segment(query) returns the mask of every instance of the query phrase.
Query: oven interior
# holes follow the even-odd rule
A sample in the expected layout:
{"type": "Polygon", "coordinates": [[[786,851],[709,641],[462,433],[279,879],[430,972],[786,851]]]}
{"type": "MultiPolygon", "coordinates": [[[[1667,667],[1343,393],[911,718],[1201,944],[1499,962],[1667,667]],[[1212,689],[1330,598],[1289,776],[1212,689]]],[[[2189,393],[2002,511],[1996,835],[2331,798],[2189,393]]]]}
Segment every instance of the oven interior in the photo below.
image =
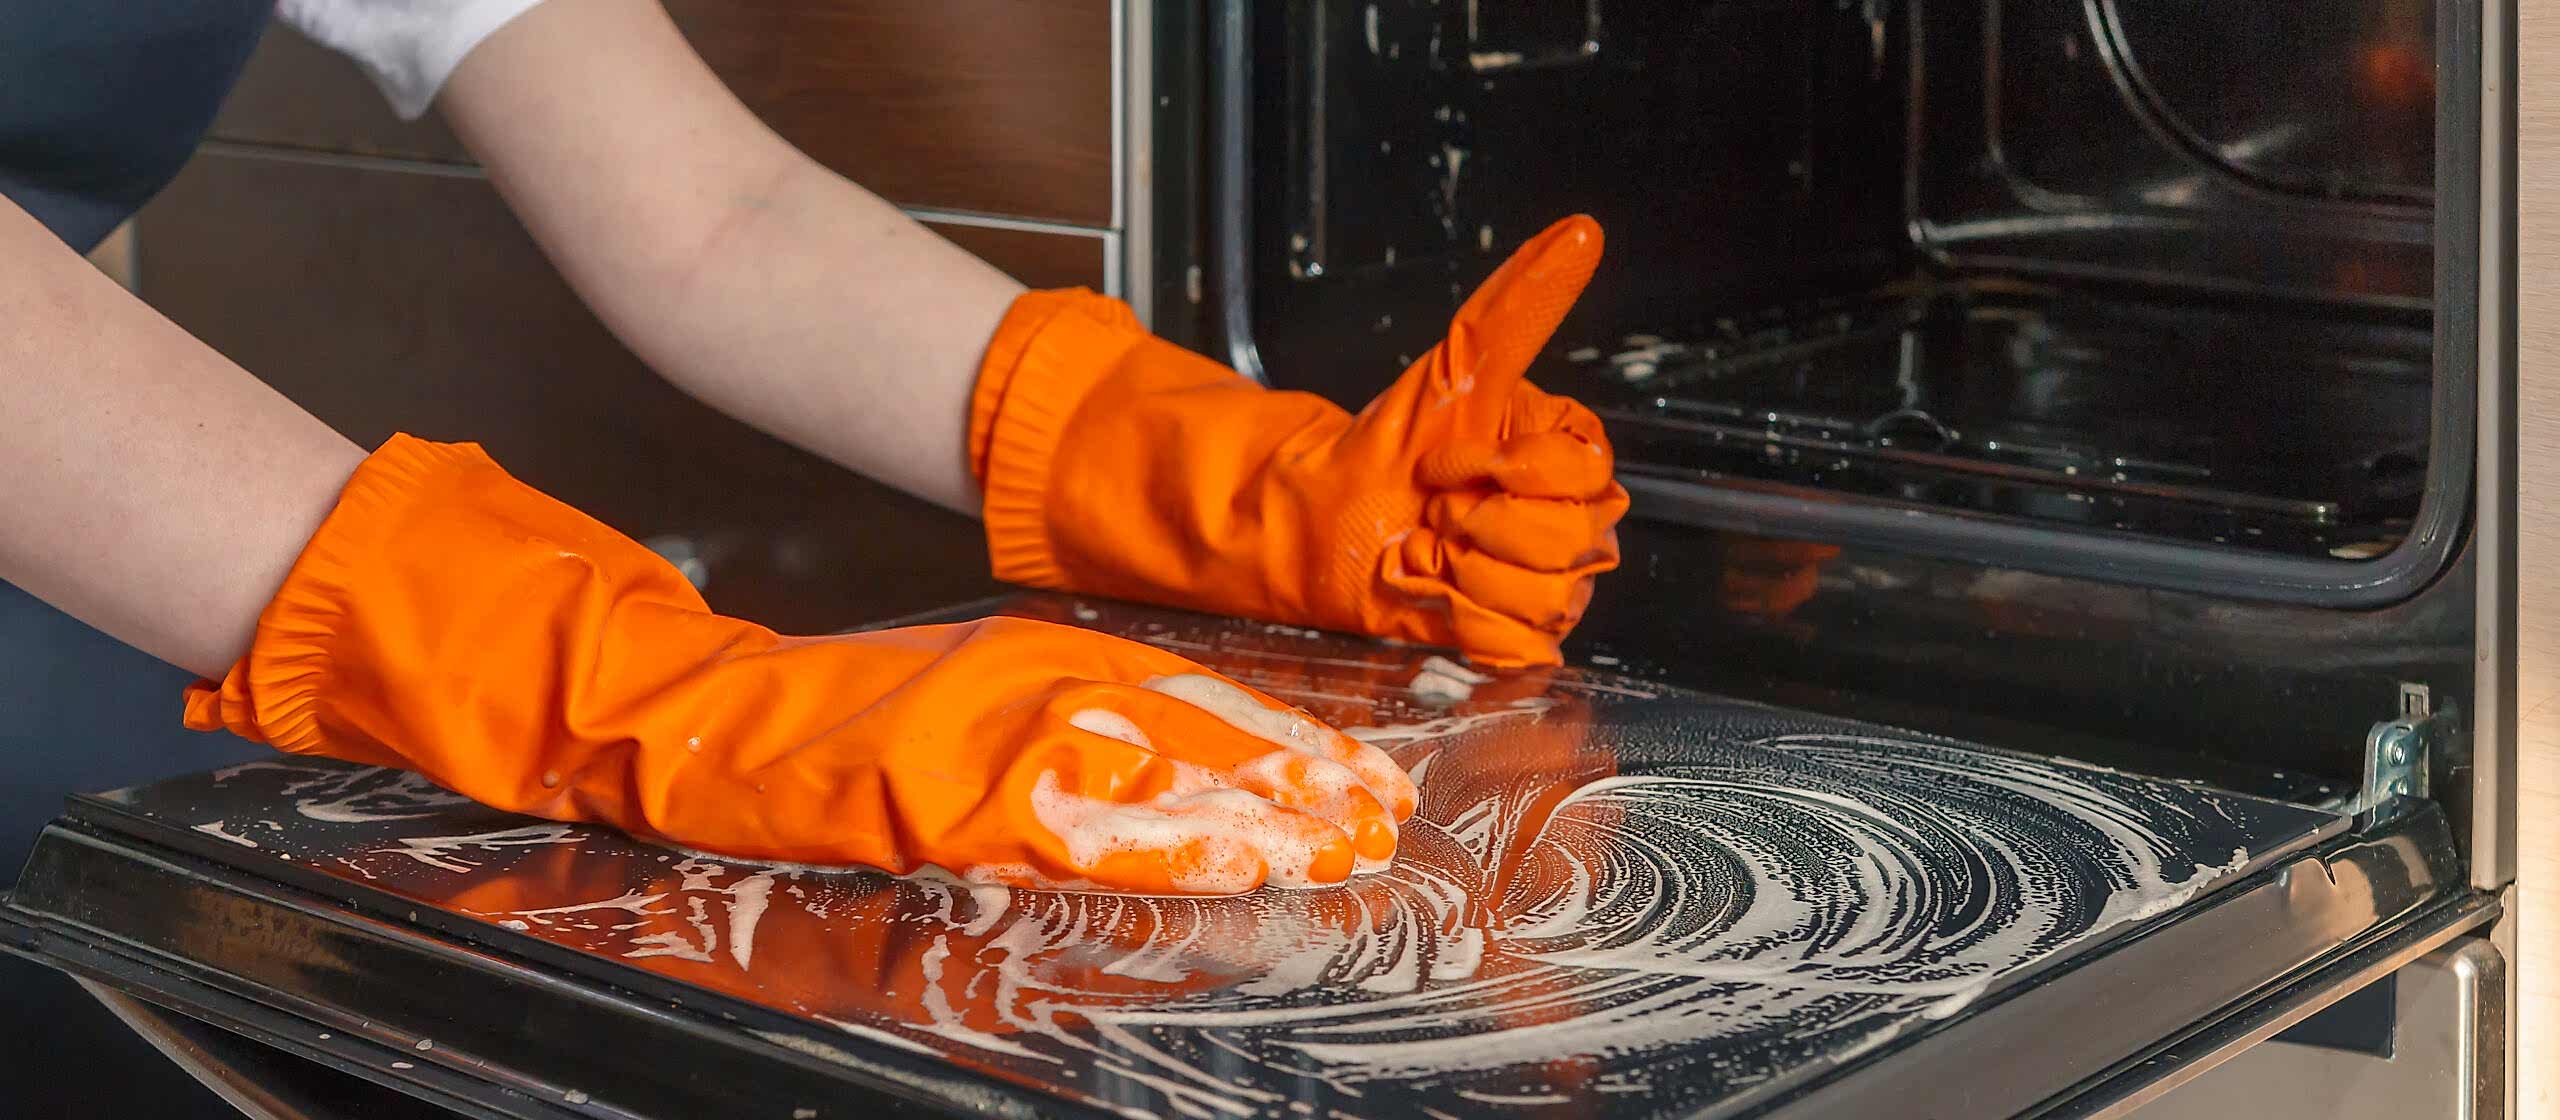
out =
{"type": "MultiPolygon", "coordinates": [[[[2404,683],[2456,703],[2471,690],[2470,488],[2474,410],[2471,285],[2477,273],[2478,8],[2419,0],[2234,5],[2191,0],[1297,0],[1179,6],[1160,39],[1155,326],[1270,382],[1360,406],[1440,337],[1452,311],[1507,253],[1564,213],[1594,214],[1610,238],[1602,269],[1531,377],[1592,404],[1608,424],[1636,507],[1621,531],[1627,561],[1603,586],[1575,648],[1698,687],[2314,800],[2358,782],[2373,725],[2394,718],[2404,683]]],[[[2458,800],[2467,744],[2454,734],[2430,764],[2458,800]]]]}
{"type": "MultiPolygon", "coordinates": [[[[1603,270],[1536,377],[1604,413],[1629,473],[1675,485],[1907,508],[1965,525],[2182,549],[2240,579],[2184,585],[2286,599],[2286,580],[2249,581],[2251,564],[2292,565],[2344,587],[2417,533],[2439,455],[2435,335],[2438,13],[2424,0],[2228,5],[2195,0],[1790,0],[1304,1],[1252,7],[1249,277],[1221,294],[1250,301],[1250,347],[1273,378],[1357,403],[1433,341],[1474,281],[1527,236],[1567,211],[1595,214],[1613,238],[1603,270]]],[[[2403,594],[2440,562],[2395,572],[2403,594]]]]}

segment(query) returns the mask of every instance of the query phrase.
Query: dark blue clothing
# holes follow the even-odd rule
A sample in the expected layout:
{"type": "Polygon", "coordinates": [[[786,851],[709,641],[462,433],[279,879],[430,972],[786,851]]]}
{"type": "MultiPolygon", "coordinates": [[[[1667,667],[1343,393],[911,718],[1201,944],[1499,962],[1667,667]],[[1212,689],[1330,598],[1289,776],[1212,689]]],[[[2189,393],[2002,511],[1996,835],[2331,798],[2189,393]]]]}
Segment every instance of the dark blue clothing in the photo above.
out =
{"type": "Polygon", "coordinates": [[[92,247],[169,181],[190,155],[245,63],[273,11],[274,0],[0,0],[0,192],[82,252],[92,247]]]}
{"type": "MultiPolygon", "coordinates": [[[[263,31],[275,0],[0,0],[0,192],[78,250],[87,251],[167,184],[191,154],[263,31]]],[[[182,674],[0,583],[0,886],[14,880],[30,843],[69,792],[112,788],[266,753],[232,736],[191,733],[179,726],[182,674]]],[[[0,1115],[85,1119],[134,1116],[211,1120],[237,1114],[156,1053],[59,973],[0,954],[0,1036],[13,1042],[0,1056],[0,1115]]]]}

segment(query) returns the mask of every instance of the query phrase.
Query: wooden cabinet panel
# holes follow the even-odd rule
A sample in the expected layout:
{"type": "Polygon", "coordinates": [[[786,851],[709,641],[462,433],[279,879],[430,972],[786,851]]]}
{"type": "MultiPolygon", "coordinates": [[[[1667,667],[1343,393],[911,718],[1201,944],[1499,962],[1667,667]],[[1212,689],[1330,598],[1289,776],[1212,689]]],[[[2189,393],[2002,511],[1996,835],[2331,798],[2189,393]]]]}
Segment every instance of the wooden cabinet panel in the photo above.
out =
{"type": "Polygon", "coordinates": [[[901,204],[1044,218],[1092,226],[1109,225],[1112,216],[1110,0],[942,0],[936,3],[831,3],[806,0],[677,0],[668,6],[702,55],[762,118],[809,154],[901,204]]]}
{"type": "Polygon", "coordinates": [[[696,542],[712,568],[706,594],[716,606],[793,632],[825,631],[993,592],[977,523],[887,489],[703,407],[648,371],[585,310],[483,179],[376,171],[302,161],[213,153],[201,155],[139,219],[140,293],[157,308],[358,442],[371,447],[398,430],[440,440],[477,440],[516,475],[639,539],[669,533],[696,542]]]}
{"type": "MultiPolygon", "coordinates": [[[[822,0],[673,0],[670,11],[711,66],[768,124],[812,156],[901,205],[999,214],[1099,227],[1112,221],[1111,0],[945,0],[935,3],[871,3],[822,0]]],[[[444,161],[466,161],[468,153],[433,116],[412,125],[397,121],[353,63],[280,26],[271,29],[213,128],[215,138],[239,142],[444,161]]]]}
{"type": "Polygon", "coordinates": [[[1033,288],[1087,287],[1101,292],[1106,285],[1106,244],[1101,237],[1060,234],[996,227],[927,222],[928,228],[1033,288]]]}

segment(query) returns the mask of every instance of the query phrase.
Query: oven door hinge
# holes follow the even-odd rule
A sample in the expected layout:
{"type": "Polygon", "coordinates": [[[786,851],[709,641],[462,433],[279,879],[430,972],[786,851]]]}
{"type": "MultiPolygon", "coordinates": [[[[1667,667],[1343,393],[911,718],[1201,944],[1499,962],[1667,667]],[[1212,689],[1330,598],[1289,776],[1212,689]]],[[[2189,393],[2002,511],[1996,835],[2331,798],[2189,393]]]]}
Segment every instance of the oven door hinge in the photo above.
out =
{"type": "Polygon", "coordinates": [[[2422,799],[2429,795],[2428,763],[2450,730],[2451,714],[2437,711],[2428,686],[2404,681],[2399,686],[2397,719],[2374,723],[2367,734],[2362,789],[2349,810],[2358,813],[2387,806],[2397,798],[2422,799]]]}

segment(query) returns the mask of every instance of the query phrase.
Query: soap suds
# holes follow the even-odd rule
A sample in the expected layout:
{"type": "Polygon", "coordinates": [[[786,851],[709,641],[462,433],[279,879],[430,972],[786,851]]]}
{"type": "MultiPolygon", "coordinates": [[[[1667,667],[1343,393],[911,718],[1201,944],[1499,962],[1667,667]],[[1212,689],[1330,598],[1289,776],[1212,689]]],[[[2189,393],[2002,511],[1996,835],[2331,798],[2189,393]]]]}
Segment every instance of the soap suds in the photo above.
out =
{"type": "Polygon", "coordinates": [[[1444,676],[1470,686],[1484,685],[1494,679],[1491,675],[1477,671],[1436,654],[1426,658],[1422,666],[1424,670],[1444,676]]]}
{"type": "Polygon", "coordinates": [[[1490,682],[1493,678],[1435,655],[1427,658],[1408,685],[1409,691],[1426,702],[1441,706],[1453,705],[1471,699],[1474,687],[1490,682]]]}
{"type": "Polygon", "coordinates": [[[577,825],[548,822],[470,835],[406,838],[398,840],[395,848],[386,850],[444,870],[462,872],[478,865],[478,861],[464,858],[459,854],[467,850],[575,843],[586,837],[577,825]]]}
{"type": "Polygon", "coordinates": [[[1151,679],[1143,687],[1201,708],[1236,729],[1284,748],[1331,758],[1338,753],[1331,729],[1297,711],[1267,707],[1248,693],[1219,678],[1202,674],[1182,674],[1151,679]]]}
{"type": "Polygon", "coordinates": [[[1012,890],[1004,886],[971,885],[966,889],[975,913],[960,929],[964,935],[972,937],[982,936],[1007,914],[1011,905],[1012,890]]]}
{"type": "MultiPolygon", "coordinates": [[[[1384,722],[1418,710],[1377,664],[1363,683],[1309,675],[1316,690],[1392,693],[1351,736],[1387,750],[1421,795],[1394,866],[1335,888],[1202,899],[1063,894],[993,885],[1029,868],[982,868],[966,879],[931,868],[910,879],[688,854],[667,870],[638,854],[631,888],[616,897],[486,916],[562,944],[676,971],[710,967],[791,982],[796,961],[776,944],[754,948],[759,921],[889,916],[927,983],[883,1002],[869,989],[783,1009],[883,1045],[997,1066],[1133,1116],[1276,1116],[1310,1100],[1342,1102],[1366,1090],[1424,1116],[1540,1111],[1593,1094],[1640,1094],[1678,1112],[1762,1085],[1771,1062],[1859,1062],[1937,1019],[1963,1013],[2028,970],[2176,906],[2252,867],[2250,848],[2215,841],[2279,836],[2277,808],[2205,790],[1860,730],[1802,731],[1823,721],[1727,705],[1686,707],[1712,715],[1589,724],[1586,707],[1646,714],[1685,709],[1569,692],[1499,706],[1476,702],[1428,721],[1384,722]],[[1596,725],[1625,771],[1596,780],[1549,757],[1596,725]],[[1588,1085],[1553,1078],[1597,1056],[1611,1068],[1588,1085]],[[1294,1083],[1313,1096],[1267,1092],[1294,1083]]],[[[379,852],[410,883],[541,866],[542,846],[591,840],[605,853],[631,847],[584,825],[488,829],[467,815],[379,852]]],[[[1262,713],[1276,745],[1327,743],[1219,681],[1262,713]]],[[[1237,792],[1185,777],[1154,811],[1237,792]]],[[[1088,843],[1127,843],[1127,822],[1107,821],[1088,843]]],[[[357,812],[402,812],[396,800],[374,799],[357,812]]]]}
{"type": "Polygon", "coordinates": [[[1462,1098],[1486,1104],[1499,1105],[1538,1105],[1571,1103],[1571,1098],[1562,1095],[1549,1093],[1498,1093],[1480,1090],[1460,1088],[1454,1094],[1462,1098]]]}
{"type": "Polygon", "coordinates": [[[1043,774],[1033,789],[1032,806],[1036,819],[1065,844],[1070,858],[1081,868],[1095,868],[1113,856],[1157,852],[1165,856],[1171,887],[1191,894],[1240,894],[1264,883],[1286,889],[1318,885],[1311,874],[1323,841],[1339,834],[1315,821],[1287,813],[1274,804],[1243,790],[1211,786],[1200,769],[1176,762],[1177,774],[1196,775],[1150,802],[1133,804],[1080,796],[1061,789],[1055,774],[1043,774]]]}
{"type": "Polygon", "coordinates": [[[731,956],[742,970],[751,967],[757,925],[767,907],[773,876],[768,873],[747,877],[729,890],[730,900],[728,919],[731,956]]]}
{"type": "Polygon", "coordinates": [[[1352,739],[1380,747],[1400,747],[1423,741],[1450,738],[1471,732],[1482,726],[1521,717],[1533,717],[1553,706],[1554,700],[1538,696],[1517,701],[1509,707],[1450,716],[1426,721],[1346,728],[1343,733],[1352,739]]]}
{"type": "MultiPolygon", "coordinates": [[[[1308,775],[1321,791],[1341,778],[1325,776],[1325,767],[1342,767],[1390,816],[1383,824],[1392,836],[1397,820],[1411,810],[1415,793],[1409,778],[1389,757],[1295,709],[1273,709],[1228,681],[1202,674],[1180,674],[1146,681],[1145,688],[1199,707],[1230,726],[1315,762],[1308,775]]],[[[1334,822],[1348,821],[1355,813],[1345,800],[1351,792],[1346,785],[1302,807],[1334,822]]],[[[1375,861],[1364,861],[1362,870],[1374,869],[1375,861]]]]}
{"type": "MultiPolygon", "coordinates": [[[[930,1046],[889,1031],[824,1015],[812,1014],[813,1020],[852,1035],[922,1055],[940,1057],[941,1052],[930,1046]]],[[[759,1030],[752,1033],[778,1045],[838,1064],[867,1068],[870,1063],[864,1063],[837,1047],[785,1033],[759,1030]]]]}
{"type": "MultiPolygon", "coordinates": [[[[2111,792],[2138,783],[2042,763],[1845,734],[1760,739],[1721,762],[1588,782],[1545,804],[1517,789],[1491,789],[1460,802],[1434,801],[1431,789],[1467,789],[1466,750],[1440,750],[1454,736],[1544,714],[1532,707],[1446,718],[1381,734],[1438,759],[1407,857],[1387,874],[1344,890],[1209,901],[1016,895],[999,939],[977,953],[1010,1006],[1067,1005],[1114,1040],[1196,1037],[1346,1086],[1426,1080],[1477,1106],[1533,1107],[1554,1094],[1468,1080],[1485,1071],[1540,1068],[1574,1054],[1660,1053],[1701,1032],[1782,1039],[1801,1047],[1838,1035],[1829,1060],[1848,1063],[1972,1002],[2008,973],[2133,919],[2117,897],[2151,899],[2204,886],[2159,865],[2165,810],[2111,792]],[[1118,914],[1141,914],[1153,938],[1098,970],[1107,977],[1171,986],[1174,996],[1102,991],[1067,967],[1118,914]],[[2109,884],[2103,901],[2076,895],[2070,865],[2096,857],[2109,884]],[[1245,977],[1226,989],[1187,986],[1233,966],[1245,977]],[[1478,860],[1524,851],[1508,874],[1478,860]]],[[[1028,1014],[1004,1047],[1086,1049],[1080,1035],[1028,1014]]],[[[1196,1087],[1219,1079],[1161,1044],[1150,1076],[1196,1087]]],[[[936,1014],[928,1030],[946,1039],[962,1034],[936,1014]]],[[[956,955],[936,958],[943,975],[959,967],[956,955]]]]}
{"type": "Polygon", "coordinates": [[[279,792],[292,800],[296,813],[309,820],[341,824],[385,822],[423,818],[473,804],[469,799],[439,788],[420,775],[407,771],[371,768],[316,768],[279,760],[242,763],[213,772],[217,784],[252,772],[275,771],[288,775],[279,792]]]}
{"type": "Polygon", "coordinates": [[[193,826],[193,830],[213,836],[241,846],[253,848],[260,847],[254,841],[226,830],[224,821],[218,819],[207,823],[193,826]]]}
{"type": "Polygon", "coordinates": [[[1101,709],[1084,709],[1071,714],[1068,723],[1075,728],[1143,748],[1152,748],[1152,741],[1133,721],[1120,713],[1101,709]]]}

